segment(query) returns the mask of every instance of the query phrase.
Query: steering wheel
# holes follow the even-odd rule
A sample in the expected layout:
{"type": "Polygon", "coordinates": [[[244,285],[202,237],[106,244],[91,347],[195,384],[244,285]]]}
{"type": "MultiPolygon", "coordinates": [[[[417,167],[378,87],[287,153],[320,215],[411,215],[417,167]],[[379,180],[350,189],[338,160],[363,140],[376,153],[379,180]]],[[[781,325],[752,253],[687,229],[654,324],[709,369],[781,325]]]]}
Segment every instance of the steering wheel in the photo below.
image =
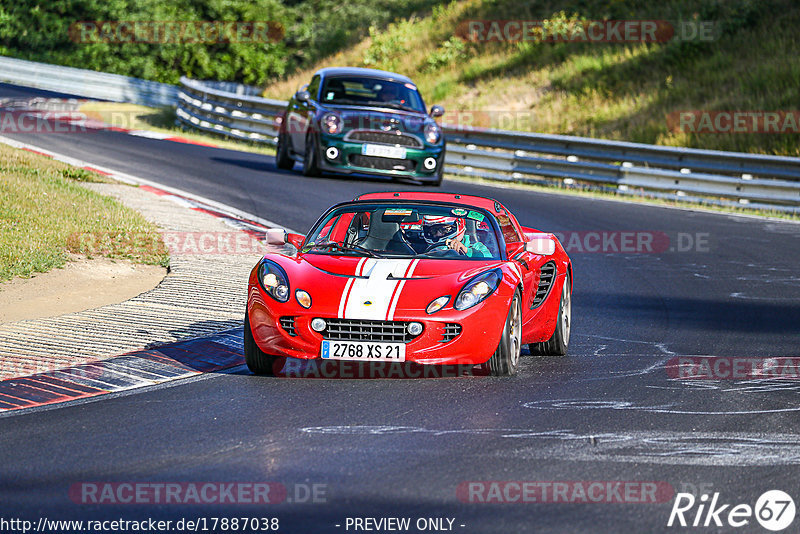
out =
{"type": "Polygon", "coordinates": [[[442,248],[441,255],[444,256],[451,256],[460,257],[461,255],[460,253],[452,249],[447,245],[446,240],[443,240],[436,243],[431,244],[422,254],[427,254],[437,249],[442,248]]]}
{"type": "Polygon", "coordinates": [[[447,246],[446,240],[442,240],[428,246],[424,251],[423,253],[427,253],[437,248],[443,247],[449,249],[448,244],[447,246]]]}

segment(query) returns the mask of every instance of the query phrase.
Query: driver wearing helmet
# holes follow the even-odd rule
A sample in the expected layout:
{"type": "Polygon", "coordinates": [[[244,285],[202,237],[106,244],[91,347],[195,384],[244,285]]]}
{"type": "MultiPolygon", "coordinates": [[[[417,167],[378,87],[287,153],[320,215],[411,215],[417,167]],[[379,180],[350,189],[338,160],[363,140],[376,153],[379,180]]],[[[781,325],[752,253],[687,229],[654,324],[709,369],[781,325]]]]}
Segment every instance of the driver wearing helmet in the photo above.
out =
{"type": "Polygon", "coordinates": [[[425,216],[423,220],[423,237],[430,246],[439,243],[441,247],[446,247],[468,257],[491,257],[491,253],[487,247],[478,241],[471,242],[470,236],[466,235],[466,229],[465,222],[462,218],[445,216],[425,216]]]}

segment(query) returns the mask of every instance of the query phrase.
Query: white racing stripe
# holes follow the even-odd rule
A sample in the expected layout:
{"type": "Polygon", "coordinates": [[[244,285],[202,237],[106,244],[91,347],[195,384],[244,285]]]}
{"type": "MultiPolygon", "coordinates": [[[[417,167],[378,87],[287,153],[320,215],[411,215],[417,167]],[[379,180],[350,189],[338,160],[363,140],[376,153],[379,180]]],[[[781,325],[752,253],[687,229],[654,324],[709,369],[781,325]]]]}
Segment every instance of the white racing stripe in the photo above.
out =
{"type": "MultiPolygon", "coordinates": [[[[391,301],[391,305],[387,314],[386,320],[393,320],[396,307],[405,284],[407,280],[402,280],[398,286],[393,297],[391,301]]],[[[415,269],[420,259],[414,259],[411,263],[407,269],[406,273],[404,274],[404,278],[408,278],[412,276],[415,269]]]]}
{"type": "MultiPolygon", "coordinates": [[[[344,312],[350,292],[352,286],[355,279],[351,277],[348,280],[341,296],[340,301],[337,317],[342,319],[344,316],[344,312]]],[[[354,275],[360,277],[363,266],[367,259],[366,257],[361,258],[357,264],[354,275]]]]}
{"type": "Polygon", "coordinates": [[[402,278],[409,275],[418,260],[400,259],[382,259],[368,258],[364,263],[360,262],[356,270],[356,276],[364,276],[368,278],[352,278],[345,287],[340,304],[339,317],[350,319],[385,320],[392,318],[401,287],[397,287],[404,281],[393,279],[387,279],[390,275],[394,278],[402,278]]]}

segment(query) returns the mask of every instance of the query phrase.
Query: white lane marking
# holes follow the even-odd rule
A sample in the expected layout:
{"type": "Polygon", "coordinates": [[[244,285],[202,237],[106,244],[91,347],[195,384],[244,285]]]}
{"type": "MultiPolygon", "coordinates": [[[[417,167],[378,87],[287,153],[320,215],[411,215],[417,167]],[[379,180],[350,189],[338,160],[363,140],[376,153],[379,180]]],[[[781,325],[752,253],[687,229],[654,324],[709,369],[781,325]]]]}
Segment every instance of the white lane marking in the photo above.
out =
{"type": "Polygon", "coordinates": [[[377,259],[370,258],[365,264],[361,275],[369,277],[356,279],[352,285],[344,312],[344,317],[350,319],[384,320],[387,316],[395,290],[400,281],[387,279],[390,275],[394,278],[402,278],[413,260],[377,259]]]}

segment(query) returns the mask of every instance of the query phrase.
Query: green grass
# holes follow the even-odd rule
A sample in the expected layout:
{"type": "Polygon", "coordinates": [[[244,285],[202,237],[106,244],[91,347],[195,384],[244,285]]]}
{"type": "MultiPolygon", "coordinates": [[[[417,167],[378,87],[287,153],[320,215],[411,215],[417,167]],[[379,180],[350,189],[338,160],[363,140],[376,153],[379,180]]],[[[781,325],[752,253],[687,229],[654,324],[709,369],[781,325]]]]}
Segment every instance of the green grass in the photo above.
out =
{"type": "Polygon", "coordinates": [[[395,70],[413,77],[429,104],[443,104],[448,111],[445,120],[458,117],[458,111],[486,111],[479,126],[496,127],[510,115],[518,118],[505,129],[603,138],[663,145],[795,156],[800,156],[800,134],[694,134],[677,131],[667,123],[668,114],[689,110],[735,111],[798,110],[797,89],[800,79],[800,5],[792,0],[690,0],[655,2],[640,0],[585,0],[577,4],[560,0],[521,3],[516,0],[466,0],[437,6],[426,16],[402,18],[384,28],[373,27],[366,39],[311,66],[265,88],[264,96],[285,99],[319,67],[339,65],[367,66],[395,70]],[[571,20],[626,19],[715,21],[715,39],[707,42],[625,43],[528,43],[467,42],[460,39],[458,29],[471,19],[567,21],[571,20]]]}
{"type": "Polygon", "coordinates": [[[140,263],[167,266],[169,258],[157,228],[139,214],[116,201],[80,186],[78,182],[99,182],[108,181],[95,173],[75,168],[36,154],[0,145],[0,281],[23,277],[61,267],[68,261],[70,253],[91,256],[92,253],[116,259],[125,259],[140,263]],[[119,245],[130,243],[131,236],[135,236],[137,247],[119,245]],[[86,248],[89,243],[104,243],[109,246],[86,248]]]}

